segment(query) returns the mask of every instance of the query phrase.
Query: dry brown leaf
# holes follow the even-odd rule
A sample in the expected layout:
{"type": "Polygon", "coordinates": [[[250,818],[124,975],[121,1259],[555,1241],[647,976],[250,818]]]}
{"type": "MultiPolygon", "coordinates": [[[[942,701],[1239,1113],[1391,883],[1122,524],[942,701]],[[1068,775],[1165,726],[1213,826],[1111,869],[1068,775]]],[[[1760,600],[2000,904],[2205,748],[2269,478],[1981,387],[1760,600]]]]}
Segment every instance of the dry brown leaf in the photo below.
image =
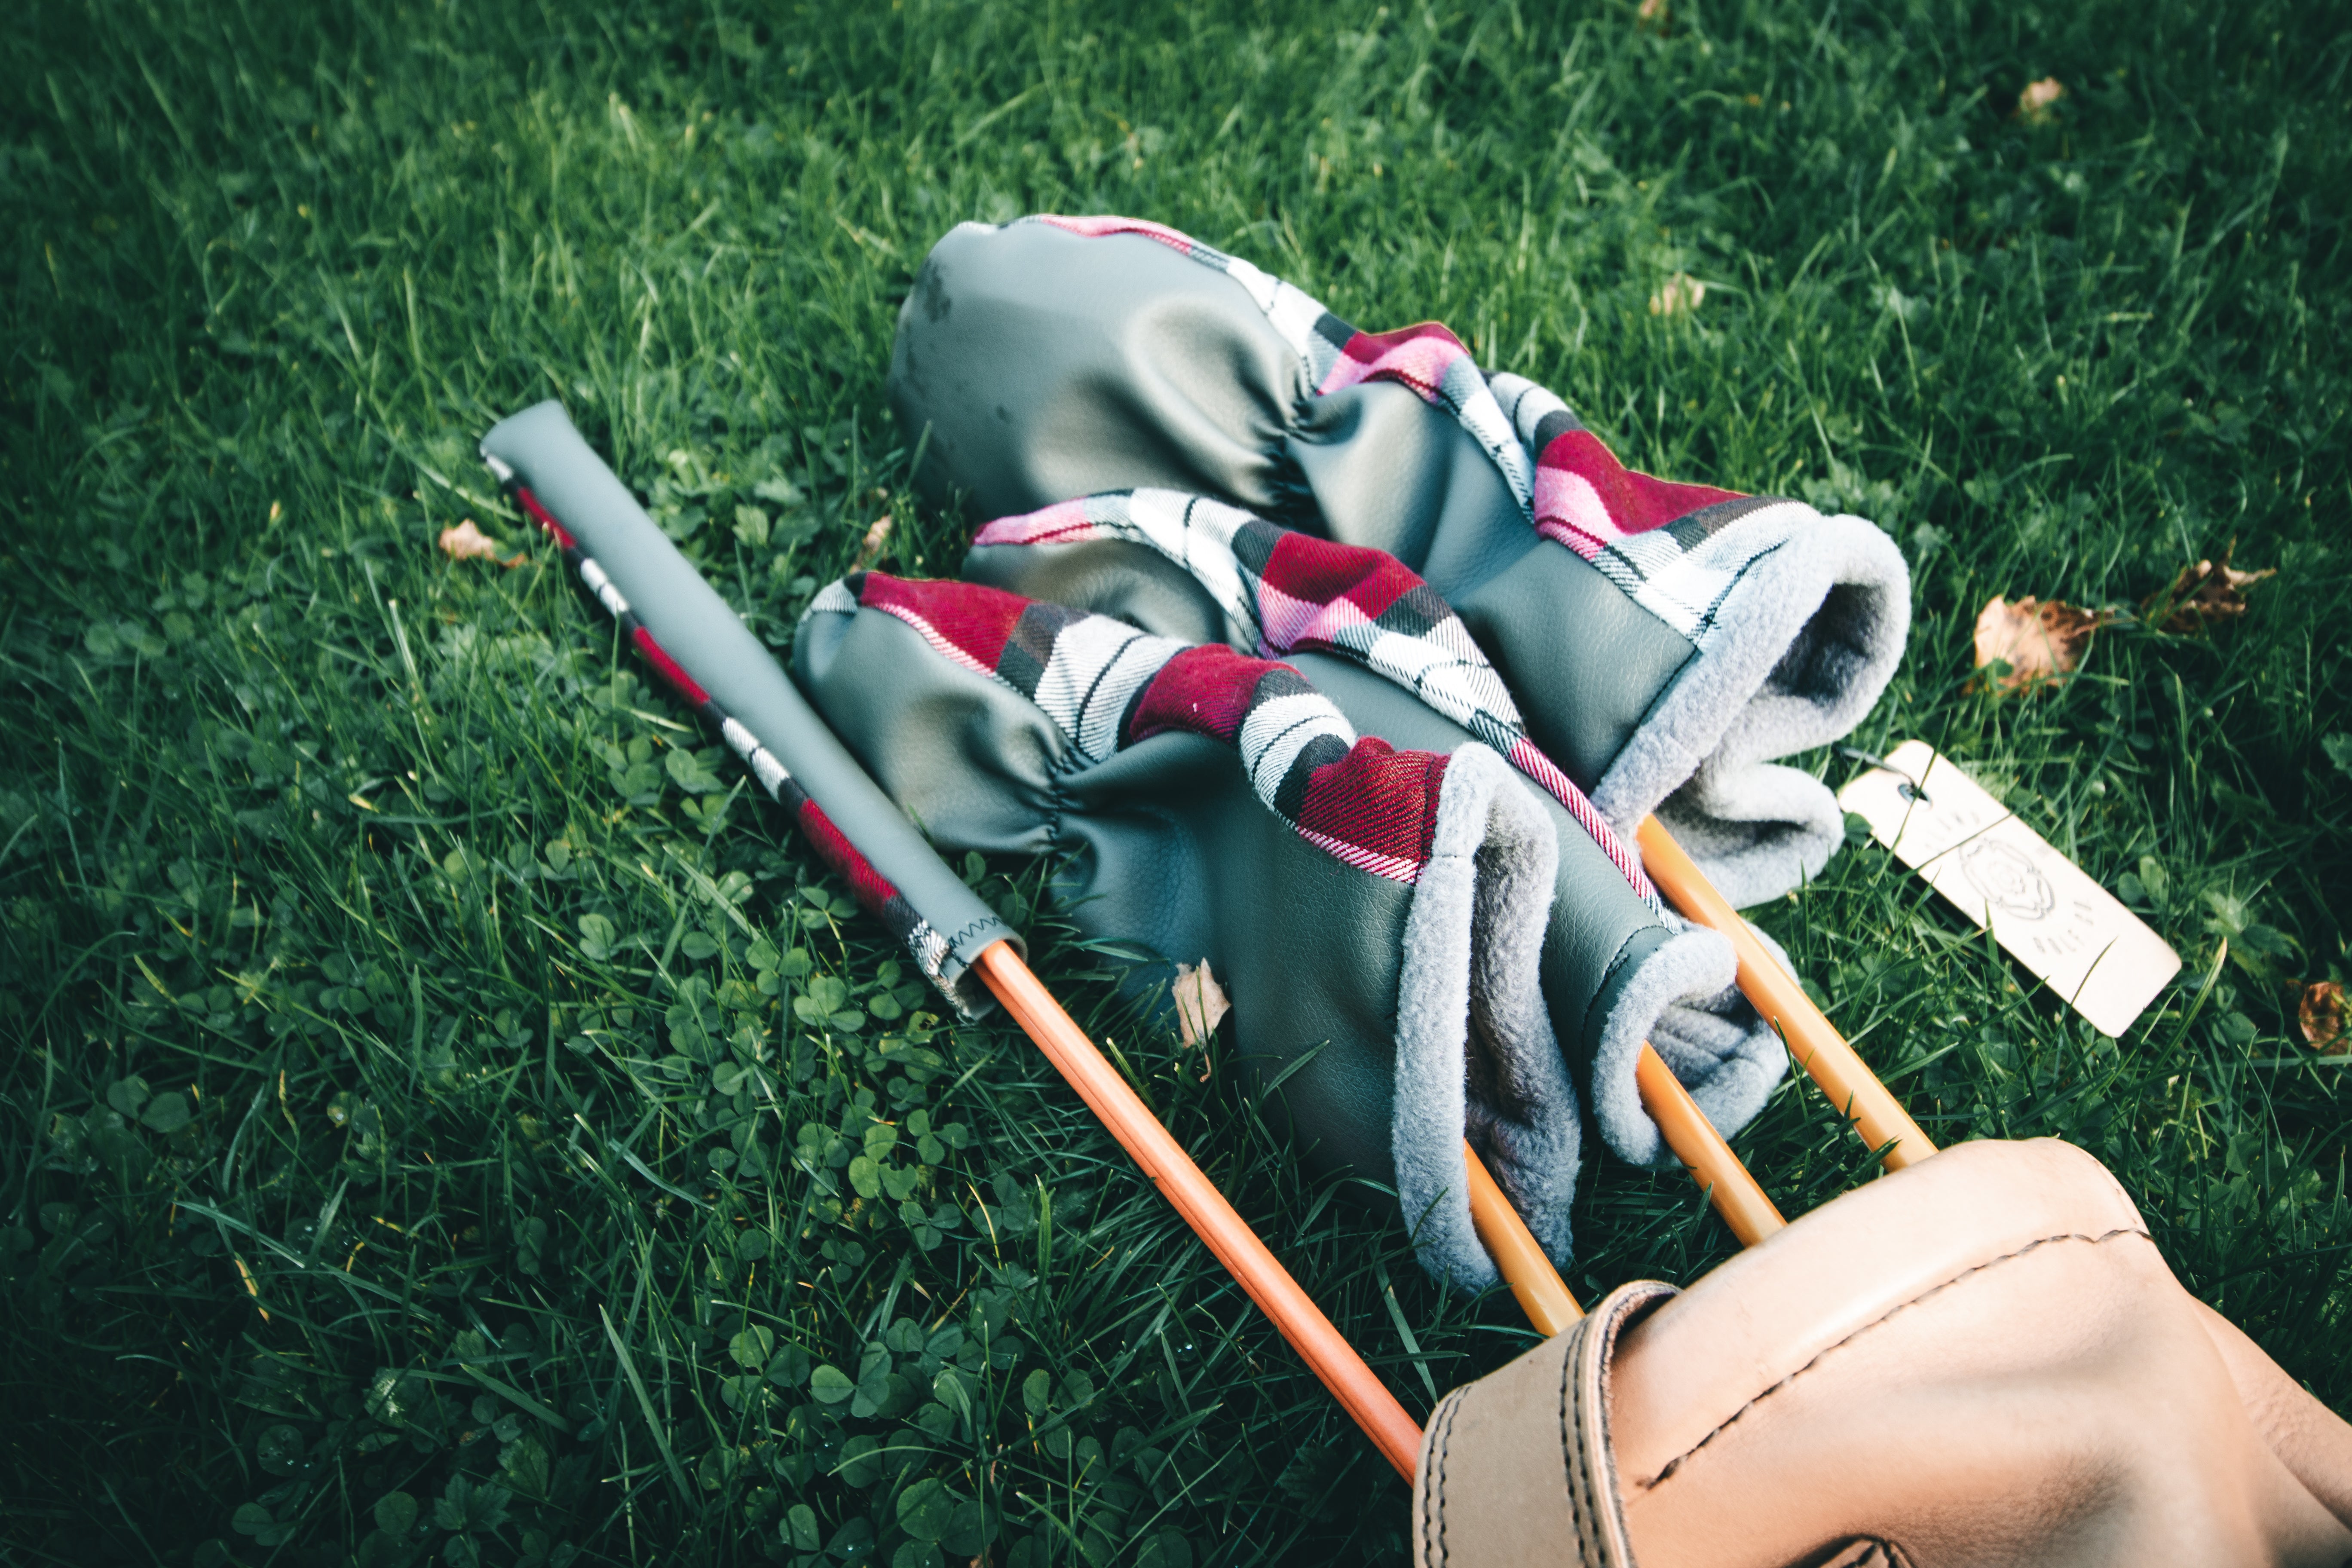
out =
{"type": "Polygon", "coordinates": [[[2065,94],[2066,89],[2054,78],[2045,78],[2030,84],[2020,93],[2016,110],[2018,117],[2027,124],[2039,126],[2050,123],[2053,118],[2053,108],[2065,94]]]}
{"type": "Polygon", "coordinates": [[[1654,315],[1673,315],[1686,314],[1696,310],[1705,298],[1706,288],[1704,282],[1679,272],[1669,277],[1649,300],[1649,311],[1654,315]]]}
{"type": "Polygon", "coordinates": [[[1207,1039],[1230,1010],[1230,1002],[1204,958],[1198,966],[1179,963],[1172,991],[1182,1043],[1189,1047],[1207,1039]]]}
{"type": "Polygon", "coordinates": [[[887,546],[892,531],[892,517],[886,513],[870,526],[863,537],[852,568],[853,572],[866,570],[882,552],[887,546]]]}
{"type": "Polygon", "coordinates": [[[509,558],[500,556],[499,544],[482,532],[469,517],[453,527],[444,529],[437,537],[438,547],[454,560],[484,559],[496,562],[510,569],[524,563],[529,557],[520,552],[509,558]]]}
{"type": "Polygon", "coordinates": [[[1981,609],[1974,632],[1975,664],[1979,669],[1997,659],[2006,661],[2011,670],[1997,679],[1996,685],[2005,691],[2027,691],[2074,671],[2092,634],[2114,619],[2107,612],[2091,612],[2057,601],[2041,602],[2029,595],[2011,604],[1997,595],[1981,609]]]}
{"type": "Polygon", "coordinates": [[[2249,607],[2242,590],[2253,584],[2275,574],[2275,568],[2246,573],[2232,566],[2234,539],[2219,563],[2204,559],[2181,569],[2169,587],[2142,602],[2143,619],[2166,633],[2187,634],[2202,630],[2216,621],[2242,616],[2249,607]]]}
{"type": "Polygon", "coordinates": [[[2341,1054],[2352,1049],[2352,1037],[2346,1037],[2347,1004],[2344,985],[2332,980],[2310,983],[2303,991],[2298,1008],[2298,1019],[2303,1035],[2312,1047],[2326,1054],[2341,1054]]]}

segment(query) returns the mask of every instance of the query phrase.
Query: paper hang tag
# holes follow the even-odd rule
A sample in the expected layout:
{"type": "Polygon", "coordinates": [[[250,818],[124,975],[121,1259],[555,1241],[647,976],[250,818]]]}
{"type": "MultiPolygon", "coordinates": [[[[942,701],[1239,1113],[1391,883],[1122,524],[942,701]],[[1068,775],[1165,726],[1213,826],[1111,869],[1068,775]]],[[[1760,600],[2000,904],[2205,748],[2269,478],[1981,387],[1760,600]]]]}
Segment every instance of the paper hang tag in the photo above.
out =
{"type": "Polygon", "coordinates": [[[1907,742],[1839,793],[1840,805],[1867,820],[1876,839],[1925,878],[1947,900],[2110,1037],[2120,1037],[2182,965],[2179,958],[2164,941],[1968,775],[1921,741],[1907,742]]]}

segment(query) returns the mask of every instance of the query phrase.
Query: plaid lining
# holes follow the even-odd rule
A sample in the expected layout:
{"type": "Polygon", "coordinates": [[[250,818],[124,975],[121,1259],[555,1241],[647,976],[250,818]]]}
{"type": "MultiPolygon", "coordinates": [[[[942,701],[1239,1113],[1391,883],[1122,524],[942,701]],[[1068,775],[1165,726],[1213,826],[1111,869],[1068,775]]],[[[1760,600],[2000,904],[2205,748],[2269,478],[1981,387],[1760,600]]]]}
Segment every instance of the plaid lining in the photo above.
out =
{"type": "Polygon", "coordinates": [[[1120,622],[976,584],[865,573],[832,584],[813,601],[809,613],[851,614],[863,607],[893,616],[955,665],[992,678],[1036,703],[1081,757],[1093,763],[1154,734],[1181,731],[1222,741],[1238,752],[1255,794],[1300,837],[1353,867],[1399,882],[1415,883],[1429,857],[1446,758],[1433,753],[1396,751],[1377,738],[1359,739],[1339,710],[1287,665],[1238,654],[1222,645],[1193,646],[1145,634],[1120,622]]]}
{"type": "Polygon", "coordinates": [[[1624,467],[1554,394],[1508,372],[1482,375],[1468,350],[1443,326],[1432,322],[1381,335],[1360,332],[1293,286],[1165,226],[1125,217],[1042,215],[1026,219],[1091,237],[1129,233],[1150,237],[1236,279],[1297,353],[1318,396],[1371,381],[1396,381],[1453,416],[1495,463],[1537,531],[1592,563],[1626,595],[1705,650],[1725,598],[1748,566],[1790,539],[1817,511],[1795,501],[1664,481],[1624,467]]]}
{"type": "Polygon", "coordinates": [[[1495,750],[1567,809],[1643,900],[1657,909],[1658,898],[1634,854],[1577,786],[1531,742],[1515,701],[1456,615],[1435,591],[1391,555],[1280,528],[1236,507],[1178,491],[1139,489],[1100,494],[988,523],[974,538],[975,546],[1046,544],[1112,538],[1146,545],[1189,571],[1236,624],[1255,629],[1260,655],[1318,649],[1343,657],[1404,688],[1495,750]]]}
{"type": "Polygon", "coordinates": [[[921,972],[961,1010],[962,1005],[944,983],[944,967],[952,952],[949,941],[921,918],[897,888],[864,856],[747,726],[727,711],[663,648],[604,570],[526,487],[518,483],[509,487],[525,511],[557,542],[565,559],[643,655],[717,729],[772,797],[789,810],[823,860],[847,882],[858,902],[908,948],[921,972]]]}

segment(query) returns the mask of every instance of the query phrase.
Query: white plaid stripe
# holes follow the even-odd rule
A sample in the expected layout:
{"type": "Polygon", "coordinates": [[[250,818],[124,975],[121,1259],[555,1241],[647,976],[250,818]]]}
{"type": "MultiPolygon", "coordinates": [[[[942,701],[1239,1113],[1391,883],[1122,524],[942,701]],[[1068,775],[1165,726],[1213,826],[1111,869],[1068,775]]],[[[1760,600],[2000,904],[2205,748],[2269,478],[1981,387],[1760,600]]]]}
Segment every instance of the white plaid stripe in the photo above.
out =
{"type": "Polygon", "coordinates": [[[1486,450],[1509,485],[1523,513],[1530,510],[1535,469],[1527,448],[1467,351],[1447,367],[1441,390],[1459,423],[1486,450]]]}
{"type": "Polygon", "coordinates": [[[1328,735],[1352,748],[1358,737],[1336,706],[1319,693],[1308,691],[1282,696],[1255,704],[1245,715],[1236,740],[1255,791],[1271,803],[1300,752],[1316,737],[1328,735]]]}
{"type": "Polygon", "coordinates": [[[722,737],[750,766],[761,785],[772,798],[790,775],[777,758],[764,747],[739,720],[730,715],[722,720],[721,730],[722,737]]]}
{"type": "Polygon", "coordinates": [[[1563,401],[1546,388],[1527,378],[1507,372],[1498,372],[1489,378],[1489,384],[1498,403],[1531,458],[1540,458],[1536,448],[1538,429],[1545,419],[1557,413],[1573,416],[1563,401]]]}
{"type": "Polygon", "coordinates": [[[592,558],[583,554],[580,559],[579,574],[610,615],[617,620],[630,615],[630,606],[601,566],[592,558]]]}
{"type": "Polygon", "coordinates": [[[1820,513],[1806,504],[1791,501],[1753,511],[1689,552],[1677,548],[1649,573],[1633,596],[1651,611],[1685,633],[1704,651],[1717,627],[1717,613],[1748,566],[1789,542],[1820,513]]]}
{"type": "Polygon", "coordinates": [[[1103,616],[1087,616],[1063,627],[1055,637],[1049,660],[1038,681],[1033,699],[1088,761],[1101,762],[1118,750],[1118,727],[1128,699],[1185,645],[1170,639],[1153,637],[1103,616]]]}

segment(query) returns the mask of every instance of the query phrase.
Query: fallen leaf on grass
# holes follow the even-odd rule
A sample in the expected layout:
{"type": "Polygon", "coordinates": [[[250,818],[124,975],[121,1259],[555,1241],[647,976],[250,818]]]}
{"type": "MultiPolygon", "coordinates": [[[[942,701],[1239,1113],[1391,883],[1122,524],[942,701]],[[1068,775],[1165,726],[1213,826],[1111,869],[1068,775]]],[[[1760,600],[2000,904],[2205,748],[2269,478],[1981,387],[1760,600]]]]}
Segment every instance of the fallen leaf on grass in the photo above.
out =
{"type": "Polygon", "coordinates": [[[1680,315],[1694,311],[1703,300],[1706,292],[1706,286],[1701,281],[1679,272],[1670,276],[1652,296],[1649,302],[1649,311],[1654,315],[1680,315]]]}
{"type": "Polygon", "coordinates": [[[2016,111],[2019,119],[2031,126],[2047,125],[2053,118],[2052,109],[2065,94],[2065,88],[2054,78],[2045,78],[2029,84],[2020,94],[2016,111]]]}
{"type": "Polygon", "coordinates": [[[1207,1039],[1230,1010],[1230,1001],[1204,959],[1198,966],[1179,963],[1172,992],[1182,1043],[1189,1047],[1207,1039]]]}
{"type": "Polygon", "coordinates": [[[2352,1047],[2352,1038],[2346,1038],[2347,1004],[2344,985],[2332,980],[2310,983],[2303,991],[2298,1009],[2298,1019],[2303,1035],[2310,1047],[2326,1054],[2342,1054],[2352,1047]]]}
{"type": "Polygon", "coordinates": [[[455,560],[483,559],[494,561],[509,569],[524,564],[529,556],[520,552],[509,558],[501,556],[499,544],[482,532],[469,517],[454,527],[443,529],[437,538],[438,548],[455,560]]]}
{"type": "Polygon", "coordinates": [[[2181,569],[2170,585],[2142,603],[2143,620],[2166,633],[2190,634],[2203,629],[2214,622],[2243,616],[2249,606],[2242,590],[2253,584],[2275,574],[2275,568],[2249,572],[2238,570],[2232,564],[2234,539],[2219,563],[2202,559],[2181,569]]]}
{"type": "Polygon", "coordinates": [[[862,539],[852,569],[856,572],[866,570],[882,552],[887,546],[892,531],[892,518],[886,513],[868,528],[862,539]]]}
{"type": "Polygon", "coordinates": [[[2029,595],[2012,604],[1997,595],[1982,608],[1973,631],[1975,664],[1979,669],[1997,660],[2007,662],[2009,672],[1995,679],[1996,687],[2008,691],[2027,691],[2074,671],[2092,634],[2114,619],[2108,612],[2092,612],[2057,601],[2041,602],[2029,595]]]}

